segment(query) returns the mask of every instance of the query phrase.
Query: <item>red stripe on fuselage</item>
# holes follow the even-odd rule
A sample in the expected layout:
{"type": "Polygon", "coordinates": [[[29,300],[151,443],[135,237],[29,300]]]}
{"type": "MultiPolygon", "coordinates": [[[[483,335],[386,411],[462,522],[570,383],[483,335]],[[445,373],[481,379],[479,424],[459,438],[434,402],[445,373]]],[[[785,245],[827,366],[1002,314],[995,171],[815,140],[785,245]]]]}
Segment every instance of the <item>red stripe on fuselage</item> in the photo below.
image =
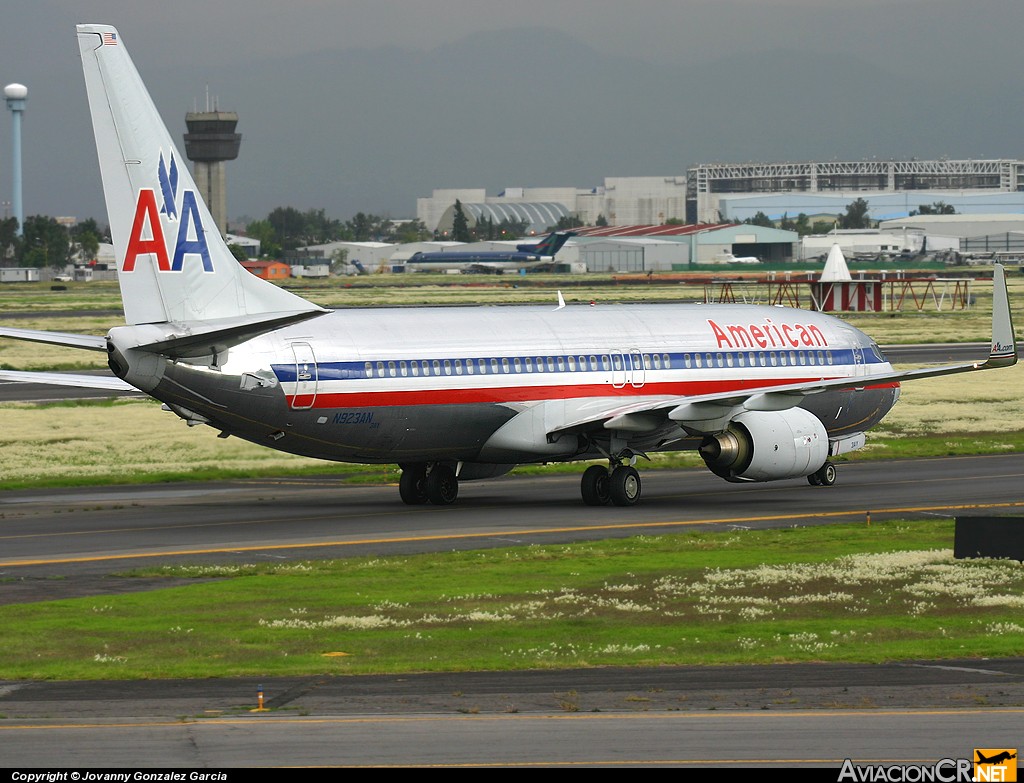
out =
{"type": "MultiPolygon", "coordinates": [[[[618,388],[605,384],[485,387],[389,391],[317,392],[313,408],[377,407],[485,403],[493,404],[593,397],[691,396],[735,392],[747,389],[786,385],[796,383],[812,383],[823,379],[818,377],[807,379],[794,378],[762,379],[739,381],[696,381],[649,383],[639,387],[628,385],[618,388]]],[[[863,388],[887,388],[898,387],[899,383],[886,383],[863,388]]],[[[308,404],[312,395],[304,394],[297,397],[304,407],[308,404]]],[[[859,378],[850,377],[850,387],[859,387],[859,378]]],[[[286,395],[289,405],[294,404],[296,395],[286,395]]]]}

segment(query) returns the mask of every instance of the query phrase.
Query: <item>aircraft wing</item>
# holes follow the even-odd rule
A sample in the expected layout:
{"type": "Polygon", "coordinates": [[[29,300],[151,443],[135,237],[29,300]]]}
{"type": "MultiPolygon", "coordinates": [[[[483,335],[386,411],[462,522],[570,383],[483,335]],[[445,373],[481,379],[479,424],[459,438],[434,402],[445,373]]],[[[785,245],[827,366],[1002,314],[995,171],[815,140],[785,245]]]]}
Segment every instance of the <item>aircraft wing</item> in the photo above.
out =
{"type": "Polygon", "coordinates": [[[6,337],[61,346],[106,352],[106,337],[57,332],[4,327],[0,327],[0,337],[6,337]]]}
{"type": "Polygon", "coordinates": [[[139,390],[119,378],[113,376],[78,374],[55,372],[10,371],[0,369],[0,381],[27,383],[36,383],[108,390],[114,392],[138,392],[139,390]]]}
{"type": "Polygon", "coordinates": [[[990,355],[986,359],[975,362],[851,377],[824,378],[783,385],[754,386],[749,388],[696,396],[649,398],[641,402],[608,406],[549,430],[549,435],[605,429],[632,432],[651,432],[672,421],[699,430],[715,430],[733,417],[745,411],[779,411],[797,406],[805,396],[835,389],[855,389],[986,369],[1011,366],[1018,360],[1003,267],[995,264],[993,287],[992,335],[990,355]]]}

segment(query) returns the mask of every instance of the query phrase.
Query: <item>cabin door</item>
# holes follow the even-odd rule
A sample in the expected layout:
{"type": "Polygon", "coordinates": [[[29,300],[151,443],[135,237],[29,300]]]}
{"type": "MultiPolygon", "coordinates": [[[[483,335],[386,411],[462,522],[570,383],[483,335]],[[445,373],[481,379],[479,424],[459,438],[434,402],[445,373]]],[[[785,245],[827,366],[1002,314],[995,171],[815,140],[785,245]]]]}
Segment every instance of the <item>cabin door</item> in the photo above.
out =
{"type": "Polygon", "coordinates": [[[299,410],[312,408],[317,393],[318,373],[315,356],[311,345],[306,342],[293,342],[291,346],[295,361],[295,389],[291,403],[292,409],[299,410]]]}

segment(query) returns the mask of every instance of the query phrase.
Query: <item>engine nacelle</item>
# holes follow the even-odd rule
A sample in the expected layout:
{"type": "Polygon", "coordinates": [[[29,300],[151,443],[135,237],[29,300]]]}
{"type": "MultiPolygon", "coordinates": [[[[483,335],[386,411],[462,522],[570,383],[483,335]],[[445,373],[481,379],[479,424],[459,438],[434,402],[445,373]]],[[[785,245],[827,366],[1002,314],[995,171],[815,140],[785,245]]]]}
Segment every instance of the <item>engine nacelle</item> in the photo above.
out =
{"type": "Polygon", "coordinates": [[[827,433],[821,421],[811,413],[800,408],[793,408],[782,411],[772,412],[747,412],[735,417],[724,431],[706,436],[698,451],[711,471],[730,482],[767,481],[808,476],[823,466],[829,455],[829,443],[827,433]]]}

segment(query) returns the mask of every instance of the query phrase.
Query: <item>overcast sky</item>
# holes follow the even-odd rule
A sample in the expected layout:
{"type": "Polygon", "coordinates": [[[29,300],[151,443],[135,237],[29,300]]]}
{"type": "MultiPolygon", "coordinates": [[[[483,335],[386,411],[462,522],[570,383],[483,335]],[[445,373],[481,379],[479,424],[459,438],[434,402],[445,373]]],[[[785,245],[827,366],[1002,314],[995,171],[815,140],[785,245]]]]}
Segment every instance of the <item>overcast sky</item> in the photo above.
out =
{"type": "MultiPolygon", "coordinates": [[[[803,150],[838,158],[877,156],[1024,157],[1021,139],[1024,8],[1022,0],[630,0],[430,0],[423,2],[384,0],[176,0],[168,2],[109,0],[5,0],[0,7],[0,83],[21,82],[30,88],[25,124],[25,213],[92,216],[106,222],[72,26],[78,21],[116,24],[173,132],[208,84],[224,107],[239,110],[244,140],[240,160],[228,164],[229,213],[260,217],[279,204],[322,208],[343,219],[360,209],[402,216],[415,214],[415,197],[429,195],[429,187],[527,185],[598,185],[603,175],[681,174],[691,163],[721,159],[810,158],[803,150]],[[524,29],[557,31],[574,69],[565,78],[565,105],[530,106],[531,89],[510,78],[501,89],[468,105],[439,103],[418,107],[415,122],[393,114],[376,149],[371,124],[360,126],[355,118],[384,110],[346,80],[375,81],[372,95],[388,94],[388,80],[406,80],[419,69],[442,73],[449,50],[454,58],[478,37],[492,52],[501,47],[501,31],[521,42],[524,29]],[[683,122],[664,104],[700,95],[701,105],[684,109],[729,125],[702,138],[697,123],[687,133],[641,136],[631,158],[626,131],[591,140],[619,105],[639,124],[648,115],[668,125],[683,122]],[[314,154],[311,162],[288,160],[274,123],[275,98],[245,78],[271,83],[277,74],[286,74],[292,99],[281,104],[290,128],[314,154]],[[538,137],[529,137],[528,149],[516,149],[519,121],[543,125],[560,110],[575,119],[551,125],[560,140],[571,133],[579,160],[561,148],[547,158],[538,137]],[[445,140],[455,132],[479,129],[496,135],[495,152],[463,156],[445,140]],[[827,123],[808,122],[820,93],[831,93],[830,112],[843,112],[835,146],[823,144],[827,123]],[[590,66],[596,73],[629,72],[633,80],[602,97],[582,90],[590,66]],[[766,123],[744,113],[758,94],[775,92],[793,105],[766,123]],[[476,126],[509,99],[525,103],[510,122],[476,126]],[[370,72],[329,72],[315,63],[374,63],[370,72]],[[337,113],[295,112],[305,97],[310,104],[347,102],[337,113]],[[424,115],[449,109],[463,115],[455,124],[421,122],[424,115]],[[675,95],[671,86],[689,75],[700,76],[699,91],[675,95]],[[335,149],[350,163],[324,174],[328,162],[320,149],[335,149]],[[332,132],[360,145],[350,150],[331,141],[332,132]],[[818,96],[791,90],[806,77],[818,96]],[[787,127],[784,118],[808,111],[799,123],[787,127]],[[587,106],[571,103],[576,93],[586,94],[587,106]],[[595,159],[594,149],[611,149],[605,159],[595,159]],[[729,72],[729,63],[744,63],[745,70],[729,72]],[[779,74],[760,71],[778,64],[779,74]]],[[[10,199],[10,123],[7,111],[0,125],[0,202],[10,199]]],[[[467,67],[496,82],[483,63],[467,67]]]]}

